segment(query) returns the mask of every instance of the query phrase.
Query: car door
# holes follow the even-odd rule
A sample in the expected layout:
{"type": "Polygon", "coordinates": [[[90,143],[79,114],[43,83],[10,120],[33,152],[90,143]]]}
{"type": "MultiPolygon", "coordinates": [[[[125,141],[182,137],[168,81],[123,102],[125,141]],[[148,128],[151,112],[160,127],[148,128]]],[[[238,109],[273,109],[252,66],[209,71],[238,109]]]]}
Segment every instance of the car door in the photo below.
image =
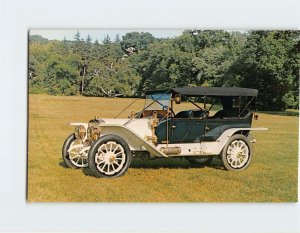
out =
{"type": "Polygon", "coordinates": [[[195,142],[201,142],[201,138],[203,137],[205,133],[206,121],[203,119],[195,118],[191,118],[190,121],[190,131],[187,139],[189,140],[187,141],[192,143],[195,142]]]}
{"type": "Polygon", "coordinates": [[[187,142],[188,140],[190,125],[190,119],[186,118],[172,118],[171,123],[171,143],[180,143],[187,142]]]}
{"type": "Polygon", "coordinates": [[[201,141],[214,141],[221,135],[222,131],[221,132],[223,121],[219,119],[211,119],[207,118],[206,120],[205,118],[205,130],[204,134],[201,138],[201,141]]]}

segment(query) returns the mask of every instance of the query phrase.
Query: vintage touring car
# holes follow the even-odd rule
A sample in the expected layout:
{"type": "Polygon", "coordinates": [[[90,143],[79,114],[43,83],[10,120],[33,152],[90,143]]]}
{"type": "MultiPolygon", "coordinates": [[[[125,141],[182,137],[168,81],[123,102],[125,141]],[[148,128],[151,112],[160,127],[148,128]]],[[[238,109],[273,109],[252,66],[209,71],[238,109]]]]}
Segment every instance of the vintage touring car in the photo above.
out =
{"type": "Polygon", "coordinates": [[[242,170],[248,167],[253,155],[251,142],[255,142],[255,139],[250,139],[249,132],[253,130],[268,130],[264,128],[251,128],[252,120],[254,115],[255,103],[258,91],[254,89],[231,87],[184,87],[165,90],[153,90],[144,92],[146,99],[144,108],[138,113],[132,113],[130,117],[123,119],[100,119],[96,117],[87,123],[70,123],[75,126],[75,131],[66,140],[62,149],[62,156],[65,163],[68,167],[77,168],[90,166],[89,167],[95,177],[117,177],[123,175],[130,166],[132,158],[136,157],[151,158],[171,158],[178,157],[185,158],[194,164],[209,164],[216,154],[221,158],[224,166],[227,170],[242,170]],[[175,108],[179,103],[184,108],[175,113],[175,108]],[[184,109],[187,103],[192,104],[193,108],[184,109]],[[217,107],[217,111],[212,111],[213,107],[217,107]]]}

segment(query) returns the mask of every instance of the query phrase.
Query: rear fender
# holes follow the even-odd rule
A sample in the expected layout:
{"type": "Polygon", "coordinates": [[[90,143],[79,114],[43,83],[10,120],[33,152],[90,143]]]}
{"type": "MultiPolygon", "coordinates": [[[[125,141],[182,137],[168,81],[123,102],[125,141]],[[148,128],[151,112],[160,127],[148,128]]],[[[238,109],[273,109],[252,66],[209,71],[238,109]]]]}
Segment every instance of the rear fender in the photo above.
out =
{"type": "Polygon", "coordinates": [[[231,128],[222,133],[220,137],[215,141],[211,142],[202,142],[200,143],[201,147],[201,151],[203,154],[210,155],[216,155],[220,154],[225,145],[231,136],[235,134],[240,131],[265,131],[269,129],[267,128],[231,128]]]}

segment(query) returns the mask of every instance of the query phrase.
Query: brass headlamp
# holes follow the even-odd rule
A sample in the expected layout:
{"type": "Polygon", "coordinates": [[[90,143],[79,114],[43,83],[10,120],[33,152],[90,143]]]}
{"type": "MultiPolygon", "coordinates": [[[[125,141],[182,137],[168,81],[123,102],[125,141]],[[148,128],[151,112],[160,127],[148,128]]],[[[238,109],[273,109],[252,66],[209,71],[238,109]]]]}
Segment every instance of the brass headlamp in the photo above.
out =
{"type": "Polygon", "coordinates": [[[88,140],[92,141],[96,141],[100,136],[101,132],[100,124],[100,120],[96,117],[95,118],[89,121],[89,123],[87,131],[87,136],[88,140]]]}
{"type": "Polygon", "coordinates": [[[76,127],[75,130],[75,137],[78,139],[82,139],[80,140],[84,139],[84,138],[86,134],[86,130],[84,126],[82,125],[80,125],[76,127]]]}
{"type": "Polygon", "coordinates": [[[101,131],[100,130],[100,126],[90,126],[87,131],[87,138],[92,141],[93,141],[97,140],[100,136],[101,131]]]}

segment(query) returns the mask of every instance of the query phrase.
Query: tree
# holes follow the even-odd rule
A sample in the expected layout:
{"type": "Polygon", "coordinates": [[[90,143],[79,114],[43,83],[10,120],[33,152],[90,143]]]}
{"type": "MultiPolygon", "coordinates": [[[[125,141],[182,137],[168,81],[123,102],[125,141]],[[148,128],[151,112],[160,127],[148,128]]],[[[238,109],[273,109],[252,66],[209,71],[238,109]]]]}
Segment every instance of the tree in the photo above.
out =
{"type": "Polygon", "coordinates": [[[47,40],[36,35],[29,36],[29,57],[28,80],[30,93],[45,93],[59,95],[75,95],[112,96],[118,93],[128,96],[136,95],[137,90],[150,89],[189,86],[235,86],[255,88],[259,89],[259,95],[257,101],[258,108],[265,110],[279,110],[299,107],[299,84],[300,54],[299,31],[254,31],[247,33],[222,31],[194,30],[185,30],[181,36],[170,39],[156,39],[148,32],[131,32],[124,35],[122,39],[117,35],[113,42],[107,34],[101,44],[96,40],[94,44],[89,34],[85,40],[81,38],[79,30],[74,36],[74,41],[47,40]]]}
{"type": "Polygon", "coordinates": [[[115,37],[114,43],[120,43],[121,41],[120,35],[118,33],[115,37]]]}
{"type": "Polygon", "coordinates": [[[213,33],[209,36],[210,33],[204,31],[204,36],[197,34],[201,41],[200,45],[201,49],[196,50],[196,56],[193,61],[198,73],[195,81],[197,85],[216,86],[239,86],[240,84],[239,76],[237,76],[235,72],[232,68],[239,56],[246,41],[244,37],[241,33],[237,32],[230,33],[221,31],[218,31],[213,33]],[[205,43],[202,41],[206,41],[205,43]]]}
{"type": "Polygon", "coordinates": [[[111,42],[111,40],[108,34],[107,33],[103,40],[103,44],[110,44],[111,42]]]}
{"type": "Polygon", "coordinates": [[[29,41],[32,42],[36,42],[40,43],[45,44],[48,42],[48,39],[44,38],[40,35],[30,35],[29,37],[29,41]]]}
{"type": "Polygon", "coordinates": [[[74,40],[77,42],[81,41],[81,36],[79,31],[78,29],[74,37],[74,40]]]}
{"type": "Polygon", "coordinates": [[[297,49],[299,42],[299,32],[295,31],[252,31],[249,34],[243,51],[238,61],[238,74],[243,78],[241,84],[242,86],[251,87],[259,89],[259,94],[257,102],[259,108],[265,110],[283,110],[290,105],[288,102],[298,102],[297,98],[293,98],[293,91],[298,97],[297,92],[299,85],[299,70],[300,66],[299,59],[299,52],[297,49]]]}
{"type": "Polygon", "coordinates": [[[88,33],[87,39],[86,37],[86,42],[87,44],[91,44],[92,43],[92,39],[90,35],[88,33]]]}
{"type": "Polygon", "coordinates": [[[124,51],[125,50],[126,52],[126,49],[131,48],[131,47],[135,49],[135,51],[146,49],[148,45],[154,42],[155,41],[155,37],[151,34],[147,32],[129,32],[131,33],[127,33],[123,36],[122,37],[121,45],[124,51]]]}
{"type": "Polygon", "coordinates": [[[163,42],[156,42],[149,45],[147,49],[134,56],[130,56],[130,61],[134,66],[137,71],[142,77],[141,82],[139,86],[139,92],[143,89],[167,88],[177,86],[191,85],[192,80],[195,75],[192,62],[193,55],[179,50],[179,49],[174,47],[171,40],[166,40],[163,42]]]}
{"type": "Polygon", "coordinates": [[[236,85],[235,80],[230,78],[233,76],[229,71],[230,67],[236,60],[244,43],[241,33],[232,33],[221,31],[197,31],[197,35],[190,31],[185,31],[182,35],[174,39],[164,40],[157,41],[148,45],[147,50],[129,58],[132,63],[142,77],[139,90],[148,87],[152,88],[161,87],[161,88],[179,86],[202,86],[200,85],[211,86],[236,85]]]}
{"type": "Polygon", "coordinates": [[[72,45],[73,52],[79,54],[81,52],[82,48],[82,43],[83,45],[81,38],[80,33],[78,30],[74,36],[74,40],[75,40],[73,44],[72,45]]]}
{"type": "Polygon", "coordinates": [[[77,94],[76,82],[77,80],[78,74],[76,68],[69,62],[72,60],[66,59],[62,56],[57,54],[52,54],[47,61],[44,68],[43,72],[47,81],[48,88],[47,91],[50,94],[56,95],[58,94],[69,95],[73,95],[77,94]]]}
{"type": "Polygon", "coordinates": [[[88,67],[90,59],[90,55],[92,48],[92,39],[90,35],[88,35],[86,41],[80,37],[80,33],[78,30],[74,37],[75,41],[73,45],[73,53],[79,56],[80,58],[80,62],[76,63],[78,64],[78,67],[77,68],[81,77],[80,90],[81,95],[85,94],[84,93],[85,83],[85,79],[88,72],[88,67]]]}

